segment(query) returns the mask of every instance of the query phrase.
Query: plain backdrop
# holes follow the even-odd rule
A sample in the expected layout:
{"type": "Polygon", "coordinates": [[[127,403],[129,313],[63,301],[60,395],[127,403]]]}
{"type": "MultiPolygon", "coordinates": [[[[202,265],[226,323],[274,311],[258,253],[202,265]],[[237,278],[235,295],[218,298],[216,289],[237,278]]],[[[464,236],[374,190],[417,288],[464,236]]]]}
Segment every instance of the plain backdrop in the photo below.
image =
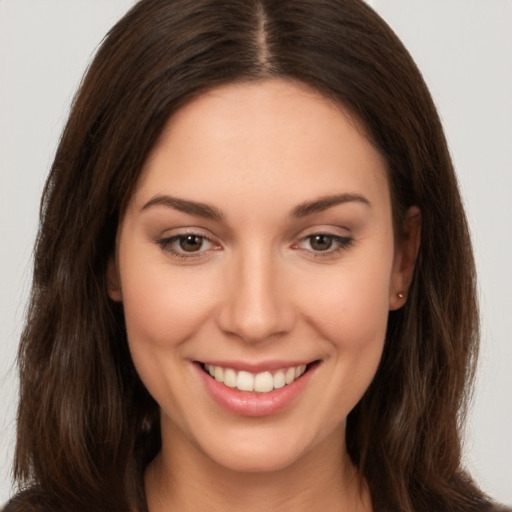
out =
{"type": "MultiPolygon", "coordinates": [[[[504,0],[368,0],[404,41],[423,73],[441,113],[467,207],[474,242],[479,274],[483,339],[477,384],[467,430],[465,447],[466,463],[483,488],[498,500],[512,505],[512,372],[508,369],[512,363],[512,169],[512,1],[504,0]]],[[[0,504],[12,493],[10,474],[13,453],[17,388],[15,356],[31,279],[31,252],[36,231],[39,198],[73,94],[91,57],[107,30],[133,4],[133,0],[0,0],[0,504]]]]}

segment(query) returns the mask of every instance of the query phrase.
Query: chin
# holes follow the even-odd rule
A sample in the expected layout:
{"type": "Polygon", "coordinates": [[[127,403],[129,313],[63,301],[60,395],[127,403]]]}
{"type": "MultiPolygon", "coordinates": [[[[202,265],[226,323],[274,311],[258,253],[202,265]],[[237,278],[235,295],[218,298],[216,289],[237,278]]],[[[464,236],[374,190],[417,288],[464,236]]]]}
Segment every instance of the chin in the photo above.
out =
{"type": "MultiPolygon", "coordinates": [[[[240,432],[225,436],[217,436],[201,450],[212,461],[228,470],[239,473],[270,473],[292,468],[310,454],[318,451],[319,445],[323,444],[321,440],[304,432],[302,436],[297,435],[297,429],[290,431],[283,430],[279,433],[279,427],[273,422],[269,422],[269,424],[258,432],[240,432]]],[[[343,438],[341,434],[337,433],[340,437],[340,445],[343,444],[343,438]]]]}
{"type": "Polygon", "coordinates": [[[252,449],[236,451],[231,450],[218,454],[211,453],[206,455],[210,457],[213,461],[227,470],[239,473],[274,473],[292,467],[301,457],[300,453],[280,450],[278,451],[255,445],[252,449]]]}

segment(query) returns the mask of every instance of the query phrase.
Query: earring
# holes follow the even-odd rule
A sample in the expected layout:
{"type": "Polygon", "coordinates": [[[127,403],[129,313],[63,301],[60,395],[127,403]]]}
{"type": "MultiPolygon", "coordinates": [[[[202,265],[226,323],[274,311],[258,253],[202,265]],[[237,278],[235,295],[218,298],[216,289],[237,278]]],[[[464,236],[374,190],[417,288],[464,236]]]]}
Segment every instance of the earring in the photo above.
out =
{"type": "Polygon", "coordinates": [[[404,296],[405,295],[401,292],[400,292],[396,295],[398,295],[398,298],[402,299],[404,296]]]}

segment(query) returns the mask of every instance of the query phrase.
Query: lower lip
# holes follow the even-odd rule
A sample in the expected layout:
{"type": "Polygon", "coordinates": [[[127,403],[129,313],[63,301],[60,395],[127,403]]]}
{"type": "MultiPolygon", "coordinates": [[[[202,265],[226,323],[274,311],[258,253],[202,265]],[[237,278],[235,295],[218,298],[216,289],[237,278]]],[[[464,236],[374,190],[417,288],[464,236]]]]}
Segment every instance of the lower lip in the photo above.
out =
{"type": "Polygon", "coordinates": [[[195,366],[207,390],[215,402],[224,409],[230,412],[238,415],[255,417],[273,415],[285,409],[292,404],[304,389],[317,366],[315,365],[307,370],[303,375],[293,382],[281,388],[266,393],[262,393],[241,391],[235,388],[230,388],[218,382],[203,370],[200,364],[194,363],[195,366]]]}

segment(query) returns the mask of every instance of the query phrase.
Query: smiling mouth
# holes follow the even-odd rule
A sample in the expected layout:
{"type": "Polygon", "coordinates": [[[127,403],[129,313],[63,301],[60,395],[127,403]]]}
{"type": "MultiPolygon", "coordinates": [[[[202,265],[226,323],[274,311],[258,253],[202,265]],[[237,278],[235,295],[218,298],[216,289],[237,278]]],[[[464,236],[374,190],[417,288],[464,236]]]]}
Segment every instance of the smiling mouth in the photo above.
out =
{"type": "Polygon", "coordinates": [[[260,394],[269,393],[274,390],[287,386],[303,376],[306,372],[319,363],[319,361],[315,361],[309,364],[282,368],[275,371],[265,371],[257,373],[253,373],[243,370],[238,371],[232,368],[202,363],[200,363],[202,370],[218,382],[229,388],[236,389],[240,391],[260,393],[260,394]]]}

